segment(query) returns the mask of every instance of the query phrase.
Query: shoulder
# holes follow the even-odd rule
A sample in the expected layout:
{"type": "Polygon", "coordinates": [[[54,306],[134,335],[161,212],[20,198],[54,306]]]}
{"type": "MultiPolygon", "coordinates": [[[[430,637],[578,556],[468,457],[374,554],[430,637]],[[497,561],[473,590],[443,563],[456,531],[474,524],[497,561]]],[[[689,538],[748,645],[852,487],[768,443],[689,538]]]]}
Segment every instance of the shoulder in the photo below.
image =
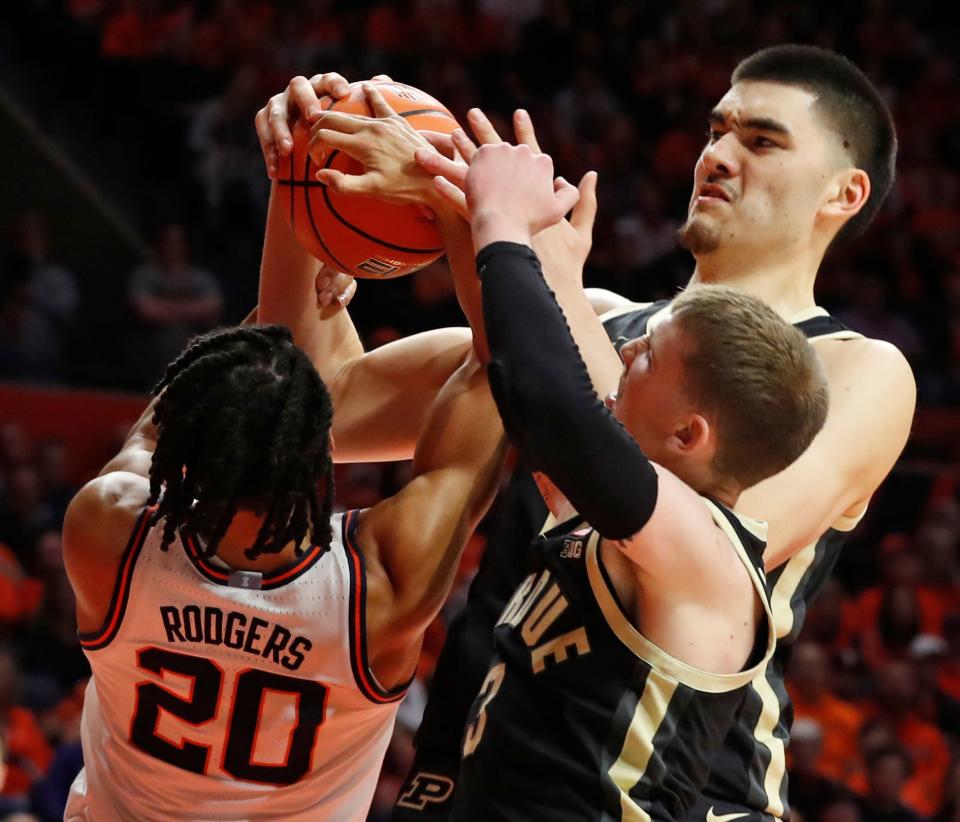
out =
{"type": "Polygon", "coordinates": [[[914,381],[912,370],[904,354],[894,345],[886,341],[864,337],[845,340],[827,339],[811,341],[827,368],[837,368],[849,371],[862,371],[868,376],[880,377],[886,380],[894,380],[913,385],[914,381]]]}
{"type": "Polygon", "coordinates": [[[859,338],[854,340],[813,342],[824,366],[830,383],[831,412],[852,404],[869,414],[869,418],[893,421],[902,418],[902,423],[909,427],[916,401],[916,384],[913,372],[905,356],[896,346],[884,341],[867,338],[859,338]]]}
{"type": "Polygon", "coordinates": [[[71,501],[65,515],[63,529],[63,548],[65,554],[75,557],[90,555],[101,557],[118,555],[123,552],[134,524],[142,512],[149,496],[149,482],[145,477],[126,471],[113,471],[93,479],[81,488],[71,501]]]}

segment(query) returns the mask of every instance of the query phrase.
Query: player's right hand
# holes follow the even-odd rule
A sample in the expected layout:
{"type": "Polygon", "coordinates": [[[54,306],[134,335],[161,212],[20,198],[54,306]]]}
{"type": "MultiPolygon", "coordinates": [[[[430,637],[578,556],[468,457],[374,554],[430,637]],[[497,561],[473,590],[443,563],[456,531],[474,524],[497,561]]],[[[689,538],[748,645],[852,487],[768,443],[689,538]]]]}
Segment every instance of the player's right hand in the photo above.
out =
{"type": "MultiPolygon", "coordinates": [[[[283,91],[272,96],[255,116],[255,125],[268,174],[271,179],[276,179],[280,158],[289,155],[293,148],[291,125],[300,117],[308,124],[314,124],[322,114],[320,98],[326,94],[338,100],[350,95],[349,82],[337,72],[315,74],[309,79],[301,75],[294,77],[283,91]]],[[[371,79],[389,81],[390,77],[386,75],[377,75],[371,79]]]]}

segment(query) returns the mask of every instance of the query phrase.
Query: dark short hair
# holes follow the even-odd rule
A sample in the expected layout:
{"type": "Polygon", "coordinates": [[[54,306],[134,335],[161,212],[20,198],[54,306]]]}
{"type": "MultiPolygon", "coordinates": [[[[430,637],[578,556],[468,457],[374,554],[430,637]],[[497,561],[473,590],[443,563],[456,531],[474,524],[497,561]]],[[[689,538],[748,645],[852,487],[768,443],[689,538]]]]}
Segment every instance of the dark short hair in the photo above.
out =
{"type": "Polygon", "coordinates": [[[828,126],[837,134],[855,166],[865,171],[870,179],[871,189],[867,202],[839,231],[834,241],[842,242],[862,234],[872,221],[891,189],[894,177],[897,146],[895,126],[889,109],[878,90],[860,69],[844,56],[822,48],[807,45],[785,44],[764,49],[742,60],[732,72],[731,82],[756,81],[777,83],[807,90],[817,97],[816,107],[828,126]]]}
{"type": "Polygon", "coordinates": [[[722,285],[695,285],[673,300],[672,312],[690,343],[683,356],[685,393],[694,404],[713,419],[717,432],[717,445],[712,468],[718,477],[735,481],[743,490],[786,468],[804,452],[825,422],[829,401],[827,381],[817,355],[804,335],[759,299],[722,285]]]}

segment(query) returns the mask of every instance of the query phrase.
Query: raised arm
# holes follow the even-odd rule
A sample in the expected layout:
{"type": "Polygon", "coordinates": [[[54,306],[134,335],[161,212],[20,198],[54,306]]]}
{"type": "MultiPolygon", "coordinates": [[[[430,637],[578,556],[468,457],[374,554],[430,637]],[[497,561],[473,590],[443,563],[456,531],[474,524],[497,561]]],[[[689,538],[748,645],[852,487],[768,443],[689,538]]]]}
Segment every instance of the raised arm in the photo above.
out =
{"type": "Polygon", "coordinates": [[[784,471],[743,492],[736,509],[768,521],[770,536],[764,556],[767,569],[781,564],[820,536],[842,516],[858,517],[899,456],[909,435],[916,401],[916,388],[911,370],[902,354],[893,346],[873,339],[814,342],[826,370],[830,386],[830,408],[825,425],[804,454],[784,471]],[[796,500],[804,500],[804,505],[797,507],[796,500]]]}
{"type": "Polygon", "coordinates": [[[476,355],[472,353],[465,364],[454,374],[437,397],[416,448],[413,479],[398,493],[362,515],[356,540],[365,557],[368,577],[367,633],[371,666],[381,684],[388,689],[407,680],[415,667],[423,633],[448,596],[463,547],[494,498],[508,448],[483,369],[476,355]]]}
{"type": "MultiPolygon", "coordinates": [[[[434,397],[463,359],[470,344],[470,333],[464,328],[441,329],[413,336],[366,353],[347,311],[336,303],[318,307],[315,290],[317,276],[346,277],[327,270],[321,271],[320,263],[302,249],[271,195],[261,267],[258,322],[284,324],[290,328],[298,345],[307,353],[330,390],[335,409],[333,432],[336,462],[377,461],[410,458],[434,397]]],[[[319,96],[326,93],[338,98],[350,93],[346,79],[333,72],[311,78],[295,77],[285,91],[271,98],[255,119],[269,175],[275,178],[278,159],[292,151],[291,123],[299,117],[311,124],[321,118],[319,96]]]]}
{"type": "Polygon", "coordinates": [[[482,148],[472,162],[466,184],[482,286],[485,319],[491,351],[490,384],[508,433],[533,468],[545,472],[575,507],[603,536],[619,542],[622,549],[640,566],[652,572],[687,572],[703,555],[702,547],[715,544],[715,527],[704,505],[690,488],[668,472],[650,463],[635,441],[597,396],[594,384],[608,379],[611,369],[621,374],[621,365],[581,288],[557,285],[565,290],[563,310],[544,279],[536,256],[528,245],[530,236],[569,205],[551,185],[553,168],[548,158],[536,157],[524,147],[495,146],[482,148]],[[689,551],[665,550],[666,546],[691,546],[689,551]],[[660,538],[670,529],[673,539],[660,538]],[[514,181],[514,190],[504,180],[514,181]]]}

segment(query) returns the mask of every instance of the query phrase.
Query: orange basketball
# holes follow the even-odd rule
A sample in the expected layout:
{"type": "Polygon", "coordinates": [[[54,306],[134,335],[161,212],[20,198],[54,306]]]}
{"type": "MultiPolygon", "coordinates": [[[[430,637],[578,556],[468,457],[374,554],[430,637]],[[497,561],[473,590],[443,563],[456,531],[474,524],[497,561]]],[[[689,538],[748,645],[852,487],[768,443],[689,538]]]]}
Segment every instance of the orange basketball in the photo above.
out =
{"type": "MultiPolygon", "coordinates": [[[[278,179],[281,206],[300,243],[312,254],[332,267],[357,277],[383,279],[406,275],[429,264],[443,253],[441,239],[435,224],[414,205],[399,205],[365,197],[337,194],[315,178],[318,168],[332,168],[347,174],[361,174],[364,166],[339,150],[329,150],[313,159],[308,153],[309,130],[299,122],[293,129],[294,148],[290,156],[280,161],[278,179]]],[[[439,101],[419,89],[397,82],[372,81],[394,110],[418,129],[450,133],[459,126],[453,116],[439,101]]],[[[372,116],[360,83],[352,83],[350,97],[338,100],[325,96],[320,101],[324,110],[372,116]]]]}

